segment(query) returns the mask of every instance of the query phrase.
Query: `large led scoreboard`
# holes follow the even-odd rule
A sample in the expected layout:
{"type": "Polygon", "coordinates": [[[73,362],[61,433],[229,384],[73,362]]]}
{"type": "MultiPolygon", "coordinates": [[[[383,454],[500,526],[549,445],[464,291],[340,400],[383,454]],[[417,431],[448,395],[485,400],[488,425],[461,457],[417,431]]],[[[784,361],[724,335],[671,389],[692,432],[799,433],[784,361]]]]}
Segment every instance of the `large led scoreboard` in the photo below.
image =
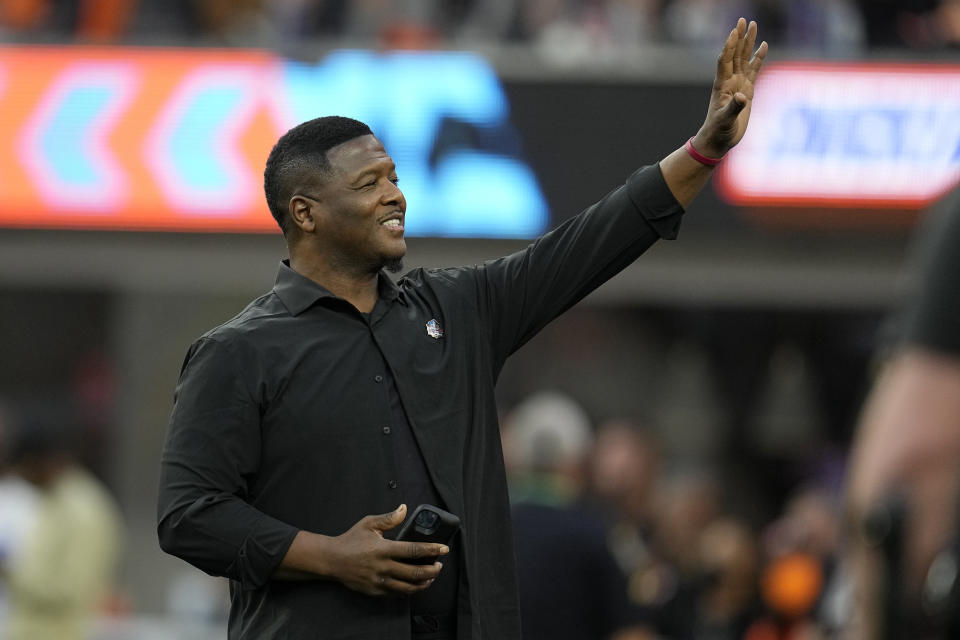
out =
{"type": "Polygon", "coordinates": [[[516,132],[510,126],[507,102],[496,74],[484,59],[465,53],[411,53],[335,52],[317,64],[294,63],[260,51],[192,49],[0,47],[0,226],[239,232],[276,231],[262,196],[262,170],[271,146],[284,131],[303,120],[331,113],[355,117],[368,122],[394,157],[411,211],[406,227],[410,235],[531,237],[545,230],[549,218],[535,174],[522,159],[516,132]]]}
{"type": "Polygon", "coordinates": [[[758,82],[748,134],[723,164],[716,183],[722,197],[732,205],[761,206],[912,210],[925,207],[954,186],[960,178],[960,65],[864,63],[860,64],[782,63],[764,69],[758,82]]]}
{"type": "MultiPolygon", "coordinates": [[[[271,145],[288,127],[327,113],[353,116],[370,124],[395,159],[408,205],[407,234],[425,236],[532,238],[589,203],[641,163],[651,161],[650,149],[671,150],[699,123],[706,100],[704,86],[578,80],[501,80],[483,57],[463,52],[407,52],[335,51],[315,63],[295,62],[259,50],[61,47],[0,47],[0,227],[237,232],[277,232],[262,196],[262,169],[271,145]]],[[[759,79],[748,135],[722,164],[713,184],[717,196],[702,199],[748,225],[787,220],[794,226],[859,228],[925,208],[960,181],[960,64],[792,63],[767,64],[759,79]]]]}

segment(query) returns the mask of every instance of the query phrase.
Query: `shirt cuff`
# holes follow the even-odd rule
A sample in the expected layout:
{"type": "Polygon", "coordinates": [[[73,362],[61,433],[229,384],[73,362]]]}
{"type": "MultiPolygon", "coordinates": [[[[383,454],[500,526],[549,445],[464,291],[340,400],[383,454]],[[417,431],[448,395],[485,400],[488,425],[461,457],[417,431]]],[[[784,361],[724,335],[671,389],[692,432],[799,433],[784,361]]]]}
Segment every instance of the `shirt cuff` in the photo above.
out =
{"type": "Polygon", "coordinates": [[[298,531],[296,528],[279,524],[277,526],[247,537],[237,552],[236,559],[226,571],[227,576],[239,582],[243,590],[257,589],[267,583],[280,565],[298,531]]]}
{"type": "Polygon", "coordinates": [[[640,169],[633,173],[626,182],[627,191],[629,198],[642,216],[661,238],[671,240],[677,237],[684,209],[677,201],[669,189],[662,175],[659,164],[654,164],[640,169]]]}

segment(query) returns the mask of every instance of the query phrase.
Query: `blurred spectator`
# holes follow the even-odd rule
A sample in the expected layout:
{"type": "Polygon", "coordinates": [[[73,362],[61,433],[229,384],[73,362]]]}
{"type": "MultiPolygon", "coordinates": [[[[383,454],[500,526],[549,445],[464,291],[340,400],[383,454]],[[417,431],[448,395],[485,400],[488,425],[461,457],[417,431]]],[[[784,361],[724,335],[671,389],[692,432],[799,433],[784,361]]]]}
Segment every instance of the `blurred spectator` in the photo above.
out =
{"type": "Polygon", "coordinates": [[[810,50],[832,55],[841,55],[850,56],[860,53],[865,45],[865,30],[861,15],[855,6],[848,0],[786,0],[786,36],[784,40],[789,49],[810,50]]]}
{"type": "Polygon", "coordinates": [[[634,423],[623,421],[612,421],[602,425],[598,430],[591,458],[591,496],[597,501],[611,523],[610,546],[623,572],[629,576],[642,572],[652,560],[650,545],[653,528],[657,482],[660,471],[660,447],[654,436],[634,423]]]}
{"type": "Polygon", "coordinates": [[[785,506],[783,516],[767,528],[765,544],[769,555],[774,557],[793,552],[804,552],[827,561],[835,557],[839,549],[840,528],[839,505],[825,490],[815,487],[807,487],[797,492],[785,506]]]}
{"type": "MultiPolygon", "coordinates": [[[[5,411],[0,406],[0,575],[5,567],[15,562],[28,539],[36,513],[37,505],[36,490],[21,478],[8,470],[8,453],[12,426],[5,411]]],[[[7,616],[7,595],[4,583],[0,579],[0,637],[3,637],[2,628],[7,616]]]]}
{"type": "Polygon", "coordinates": [[[667,6],[664,14],[665,28],[671,39],[678,43],[696,47],[708,47],[719,38],[726,35],[726,26],[741,16],[751,15],[751,6],[747,0],[672,0],[667,6]]]}
{"type": "Polygon", "coordinates": [[[936,26],[939,43],[945,46],[953,48],[960,46],[960,0],[942,0],[939,6],[932,16],[933,24],[936,26]]]}
{"type": "Polygon", "coordinates": [[[723,640],[741,640],[760,614],[757,587],[760,565],[758,546],[753,532],[747,524],[730,517],[722,517],[709,524],[703,531],[698,542],[700,580],[696,600],[696,615],[692,617],[693,630],[689,637],[698,639],[723,640]]]}
{"type": "Polygon", "coordinates": [[[69,640],[87,638],[89,624],[111,584],[123,537],[120,517],[113,499],[95,478],[74,462],[67,421],[44,410],[35,409],[16,418],[9,455],[12,470],[36,489],[36,509],[27,538],[20,551],[0,572],[8,595],[8,615],[4,637],[8,640],[29,640],[46,639],[69,640]]]}
{"type": "Polygon", "coordinates": [[[630,581],[630,593],[634,601],[643,606],[653,619],[655,628],[662,636],[677,640],[693,639],[700,619],[697,612],[699,598],[708,584],[703,571],[700,541],[709,525],[722,515],[722,507],[718,484],[708,473],[683,469],[676,472],[661,482],[657,493],[651,545],[651,559],[641,571],[634,572],[630,581]]]}
{"type": "Polygon", "coordinates": [[[241,46],[248,43],[259,44],[268,38],[271,28],[266,17],[262,0],[190,0],[188,5],[192,21],[203,34],[233,45],[241,46]]]}
{"type": "Polygon", "coordinates": [[[78,2],[69,0],[0,0],[0,26],[20,35],[37,35],[48,33],[78,40],[83,42],[104,43],[120,41],[126,34],[133,15],[137,8],[137,0],[82,0],[78,2]]]}
{"type": "Polygon", "coordinates": [[[772,615],[761,628],[779,638],[802,638],[811,633],[835,633],[841,621],[836,612],[838,608],[846,606],[845,602],[838,603],[833,600],[843,597],[844,580],[838,579],[836,563],[840,538],[839,503],[826,490],[813,486],[800,489],[788,502],[781,517],[768,526],[764,534],[764,543],[767,562],[762,581],[762,595],[772,615]]]}
{"type": "Polygon", "coordinates": [[[346,5],[345,36],[373,42],[387,49],[420,49],[436,47],[442,40],[450,36],[459,28],[464,16],[469,13],[471,2],[467,0],[354,0],[346,5]]]}
{"type": "Polygon", "coordinates": [[[866,23],[869,46],[883,48],[908,46],[915,48],[927,48],[957,44],[957,35],[956,0],[858,0],[866,23]]]}
{"type": "Polygon", "coordinates": [[[664,485],[663,490],[659,492],[657,503],[656,544],[658,551],[664,558],[683,572],[696,570],[699,563],[697,552],[699,539],[707,526],[723,513],[720,481],[705,469],[683,469],[673,474],[664,485]]]}
{"type": "Polygon", "coordinates": [[[33,31],[42,27],[49,18],[51,10],[50,2],[43,0],[0,0],[0,23],[5,27],[14,31],[33,31]]]}
{"type": "Polygon", "coordinates": [[[586,461],[592,439],[590,422],[581,407],[565,396],[549,391],[528,398],[508,415],[504,424],[503,439],[509,475],[524,638],[528,640],[601,640],[616,636],[618,640],[650,638],[640,628],[631,628],[634,621],[627,599],[626,583],[607,546],[607,534],[602,522],[577,505],[585,479],[586,461]]]}
{"type": "Polygon", "coordinates": [[[793,48],[832,55],[851,55],[860,51],[868,32],[874,46],[920,46],[956,42],[960,36],[957,0],[886,0],[875,2],[848,0],[524,0],[236,0],[0,0],[0,28],[19,40],[50,39],[105,43],[136,39],[226,43],[235,46],[276,46],[283,50],[327,37],[386,48],[431,48],[453,39],[473,44],[495,43],[510,40],[532,45],[548,60],[567,65],[629,59],[641,48],[660,41],[712,48],[725,26],[741,15],[758,19],[773,39],[793,48]]]}

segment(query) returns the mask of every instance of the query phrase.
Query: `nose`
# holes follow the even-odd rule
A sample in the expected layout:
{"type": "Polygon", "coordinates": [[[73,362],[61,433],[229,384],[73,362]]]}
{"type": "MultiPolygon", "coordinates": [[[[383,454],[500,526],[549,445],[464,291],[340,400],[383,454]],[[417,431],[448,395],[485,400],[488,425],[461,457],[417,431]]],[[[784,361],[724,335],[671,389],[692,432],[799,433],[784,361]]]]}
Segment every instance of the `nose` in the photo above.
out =
{"type": "Polygon", "coordinates": [[[387,205],[394,205],[404,210],[406,205],[404,196],[398,185],[390,181],[381,199],[382,204],[387,205]]]}

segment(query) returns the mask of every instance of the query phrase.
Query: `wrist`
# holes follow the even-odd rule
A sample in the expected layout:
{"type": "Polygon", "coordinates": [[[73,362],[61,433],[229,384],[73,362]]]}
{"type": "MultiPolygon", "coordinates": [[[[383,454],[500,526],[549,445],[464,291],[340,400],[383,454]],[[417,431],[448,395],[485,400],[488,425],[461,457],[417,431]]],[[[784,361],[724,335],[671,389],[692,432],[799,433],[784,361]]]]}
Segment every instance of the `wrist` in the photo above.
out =
{"type": "Polygon", "coordinates": [[[283,559],[279,568],[282,574],[277,577],[293,578],[310,576],[314,578],[333,578],[335,572],[334,568],[333,545],[330,537],[301,530],[297,534],[283,559]]]}
{"type": "Polygon", "coordinates": [[[320,534],[311,534],[310,539],[311,558],[310,567],[310,572],[321,578],[330,579],[336,579],[338,574],[338,569],[337,540],[333,537],[320,534]]]}
{"type": "Polygon", "coordinates": [[[710,167],[715,167],[721,162],[726,152],[718,152],[709,146],[698,140],[698,136],[693,136],[687,140],[684,146],[685,151],[695,160],[701,164],[710,167]]]}

